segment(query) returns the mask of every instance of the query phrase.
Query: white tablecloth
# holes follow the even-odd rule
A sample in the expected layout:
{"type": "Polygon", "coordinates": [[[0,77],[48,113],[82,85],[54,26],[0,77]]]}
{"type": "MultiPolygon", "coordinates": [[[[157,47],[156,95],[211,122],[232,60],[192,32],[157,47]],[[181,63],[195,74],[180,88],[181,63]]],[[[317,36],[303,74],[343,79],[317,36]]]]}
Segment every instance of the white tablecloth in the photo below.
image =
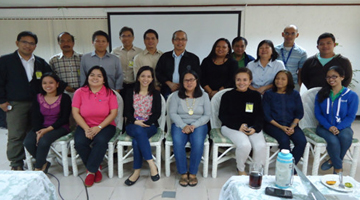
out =
{"type": "Polygon", "coordinates": [[[57,198],[55,187],[44,173],[39,171],[0,171],[0,199],[3,200],[56,200],[57,198]]]}
{"type": "MultiPolygon", "coordinates": [[[[249,184],[249,176],[232,176],[223,186],[220,195],[219,200],[264,200],[281,199],[277,197],[273,197],[265,194],[265,187],[275,187],[275,176],[263,176],[262,184],[260,189],[251,189],[248,184],[249,184]]],[[[339,196],[333,199],[343,199],[342,197],[346,196],[346,195],[352,199],[360,199],[360,189],[354,190],[354,192],[350,193],[346,193],[338,192],[334,190],[330,189],[321,183],[321,176],[308,176],[307,178],[311,181],[320,192],[328,198],[333,195],[339,196]]],[[[294,199],[307,199],[307,192],[299,177],[295,175],[293,185],[287,189],[292,191],[294,199]]],[[[357,183],[355,187],[360,188],[360,184],[354,180],[357,183]]],[[[349,198],[346,200],[350,200],[349,198]]]]}

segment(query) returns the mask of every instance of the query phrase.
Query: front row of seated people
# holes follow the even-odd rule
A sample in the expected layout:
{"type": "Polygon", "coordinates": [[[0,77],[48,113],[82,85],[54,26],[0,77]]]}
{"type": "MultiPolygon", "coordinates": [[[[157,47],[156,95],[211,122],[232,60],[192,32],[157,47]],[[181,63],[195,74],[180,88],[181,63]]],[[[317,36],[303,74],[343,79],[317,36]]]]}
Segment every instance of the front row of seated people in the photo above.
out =
{"type": "MultiPolygon", "coordinates": [[[[262,100],[260,93],[250,89],[250,85],[252,81],[252,72],[247,68],[240,68],[235,74],[235,88],[223,94],[220,105],[219,118],[222,123],[221,132],[236,145],[236,158],[237,168],[240,175],[245,175],[245,162],[252,151],[253,162],[265,163],[266,143],[263,134],[262,129],[277,140],[281,149],[290,149],[290,139],[294,145],[292,152],[297,164],[304,151],[306,139],[298,124],[304,114],[300,94],[295,90],[291,74],[285,70],[278,71],[272,83],[272,89],[265,93],[262,100]]],[[[87,169],[86,186],[91,186],[96,182],[100,182],[102,178],[100,165],[107,150],[107,144],[115,133],[115,124],[114,120],[117,115],[118,105],[114,92],[109,88],[106,73],[102,67],[96,66],[90,69],[84,85],[75,92],[72,104],[72,113],[78,125],[74,133],[75,147],[87,169]]],[[[190,70],[181,75],[179,91],[173,93],[169,103],[169,115],[173,123],[170,128],[173,141],[174,153],[178,172],[181,176],[179,182],[181,186],[195,186],[198,182],[196,176],[203,151],[205,138],[208,131],[207,124],[211,114],[209,96],[200,88],[198,74],[190,70]],[[190,162],[189,167],[187,163],[185,146],[188,141],[191,145],[190,162]]],[[[326,78],[327,83],[316,96],[315,103],[315,115],[319,122],[316,133],[327,141],[327,149],[330,159],[322,164],[321,169],[326,171],[334,166],[334,173],[342,172],[342,162],[345,154],[351,145],[353,133],[350,125],[355,119],[359,102],[358,95],[342,85],[346,72],[340,67],[334,66],[327,71],[326,78]]],[[[148,139],[155,134],[159,125],[157,121],[161,112],[161,97],[159,93],[154,87],[154,73],[152,68],[145,66],[138,71],[134,90],[128,93],[125,100],[126,133],[133,138],[134,160],[134,171],[124,183],[129,186],[134,185],[139,178],[143,158],[148,162],[150,169],[150,176],[153,181],[159,180],[159,172],[152,158],[150,145],[148,139]]],[[[51,164],[45,160],[52,142],[69,132],[70,97],[63,93],[64,89],[58,77],[51,73],[46,73],[41,77],[42,93],[38,94],[33,107],[33,128],[27,136],[24,143],[25,147],[36,159],[35,169],[46,172],[51,164]]]]}

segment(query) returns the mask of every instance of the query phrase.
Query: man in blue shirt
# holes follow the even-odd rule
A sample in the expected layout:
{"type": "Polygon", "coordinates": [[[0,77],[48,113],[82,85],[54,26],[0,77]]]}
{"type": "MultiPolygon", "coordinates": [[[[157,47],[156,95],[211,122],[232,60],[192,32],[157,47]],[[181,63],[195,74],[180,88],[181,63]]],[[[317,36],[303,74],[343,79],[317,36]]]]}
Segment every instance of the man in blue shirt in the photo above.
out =
{"type": "Polygon", "coordinates": [[[282,37],[284,38],[284,42],[283,43],[276,46],[275,49],[278,53],[279,55],[277,59],[283,61],[284,64],[286,69],[291,72],[291,73],[293,77],[295,88],[295,90],[299,91],[300,86],[302,82],[301,81],[300,75],[301,69],[304,63],[307,58],[307,54],[305,50],[296,44],[295,43],[295,39],[299,36],[298,29],[295,25],[290,25],[286,27],[285,27],[283,32],[282,33],[282,37]]]}
{"type": "Polygon", "coordinates": [[[94,46],[95,50],[92,52],[83,55],[81,59],[80,72],[80,85],[82,86],[84,84],[88,72],[92,67],[97,65],[104,68],[107,74],[108,82],[110,88],[115,90],[119,92],[123,87],[123,73],[120,61],[118,57],[108,52],[107,48],[109,44],[109,38],[108,34],[100,30],[94,33],[92,37],[92,42],[94,46]]]}
{"type": "Polygon", "coordinates": [[[161,94],[166,98],[171,93],[179,89],[180,76],[187,70],[194,70],[200,77],[200,61],[198,57],[194,54],[187,51],[185,49],[187,42],[187,35],[183,30],[179,30],[174,32],[172,39],[172,42],[174,46],[174,50],[166,52],[161,56],[157,64],[155,69],[156,75],[157,80],[161,83],[161,94]]]}

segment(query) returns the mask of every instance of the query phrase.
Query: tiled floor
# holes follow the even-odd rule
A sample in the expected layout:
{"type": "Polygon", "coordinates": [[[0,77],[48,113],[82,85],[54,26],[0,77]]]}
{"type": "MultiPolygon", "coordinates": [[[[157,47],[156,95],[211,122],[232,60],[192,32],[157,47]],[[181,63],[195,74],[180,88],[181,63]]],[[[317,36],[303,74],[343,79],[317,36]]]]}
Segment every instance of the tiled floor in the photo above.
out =
{"type": "MultiPolygon", "coordinates": [[[[114,200],[144,200],[175,199],[173,198],[162,198],[163,191],[169,191],[176,192],[176,200],[214,200],[218,199],[222,185],[232,176],[236,174],[235,164],[235,160],[231,160],[220,165],[219,166],[217,179],[211,178],[211,159],[209,166],[209,174],[208,178],[203,178],[202,173],[202,166],[200,166],[198,175],[199,183],[196,187],[181,187],[178,183],[179,177],[176,173],[176,167],[174,162],[171,166],[171,177],[165,177],[164,168],[162,170],[161,179],[157,182],[152,182],[150,178],[149,171],[145,162],[144,169],[141,173],[141,177],[135,185],[131,187],[124,185],[124,182],[131,172],[132,163],[126,164],[124,169],[125,173],[123,178],[118,178],[116,168],[113,179],[108,179],[106,167],[103,171],[104,177],[101,183],[99,183],[87,189],[90,200],[103,200],[107,199],[114,200]]],[[[60,180],[60,190],[62,197],[66,200],[83,200],[87,198],[87,195],[81,179],[72,175],[64,177],[62,173],[62,167],[54,162],[48,171],[55,175],[60,180]]],[[[6,156],[6,143],[7,139],[6,130],[0,130],[0,158],[0,170],[6,170],[10,169],[6,156]]],[[[359,130],[360,126],[360,121],[356,120],[353,125],[353,130],[359,130]]],[[[274,175],[275,165],[271,163],[269,171],[269,175],[274,175]]],[[[80,178],[85,179],[84,167],[79,168],[80,178]]],[[[346,175],[348,175],[350,164],[344,164],[344,170],[346,175]]],[[[59,184],[53,176],[48,176],[57,188],[59,184]]],[[[360,163],[357,170],[356,180],[360,182],[360,163]]],[[[311,170],[312,157],[310,157],[310,163],[308,169],[308,175],[311,170]]],[[[355,131],[355,137],[360,138],[360,131],[355,131]]],[[[330,169],[329,171],[319,171],[320,174],[332,173],[330,169]]]]}

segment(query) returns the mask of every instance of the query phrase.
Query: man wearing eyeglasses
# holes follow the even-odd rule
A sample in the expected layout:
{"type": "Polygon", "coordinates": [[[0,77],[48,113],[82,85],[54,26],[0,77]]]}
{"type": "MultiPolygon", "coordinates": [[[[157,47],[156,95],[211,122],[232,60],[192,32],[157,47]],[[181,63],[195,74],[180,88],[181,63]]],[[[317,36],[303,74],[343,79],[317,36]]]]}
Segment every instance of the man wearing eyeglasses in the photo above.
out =
{"type": "Polygon", "coordinates": [[[134,36],[134,32],[132,28],[126,26],[121,29],[119,33],[119,37],[123,45],[112,50],[111,54],[113,54],[119,57],[123,71],[124,78],[123,83],[123,88],[120,92],[121,95],[124,99],[124,97],[128,90],[132,90],[134,86],[135,81],[134,76],[133,66],[134,64],[134,57],[141,52],[142,52],[142,49],[134,46],[133,43],[135,37],[134,36]]]}
{"type": "Polygon", "coordinates": [[[161,56],[156,66],[155,71],[156,76],[157,80],[161,83],[161,93],[166,99],[169,94],[179,89],[180,76],[187,70],[193,70],[201,77],[200,68],[200,63],[199,59],[196,55],[185,50],[187,42],[187,35],[183,30],[178,30],[173,33],[172,42],[174,46],[174,50],[166,52],[161,56]]]}
{"type": "Polygon", "coordinates": [[[301,70],[305,61],[307,58],[307,54],[305,50],[301,47],[295,43],[295,39],[299,36],[298,29],[295,25],[290,25],[286,27],[285,27],[282,33],[282,37],[284,38],[284,42],[283,43],[276,46],[275,49],[279,55],[277,59],[283,61],[284,64],[286,69],[292,74],[293,80],[294,80],[295,90],[299,91],[302,82],[300,76],[301,70]]]}
{"type": "Polygon", "coordinates": [[[304,85],[309,89],[315,87],[322,87],[326,82],[325,76],[329,68],[333,66],[338,66],[343,68],[345,72],[345,77],[341,84],[347,88],[351,82],[352,78],[352,66],[349,59],[339,54],[335,54],[334,49],[337,44],[335,42],[335,36],[331,33],[322,33],[318,38],[317,43],[317,47],[320,52],[310,57],[305,61],[301,73],[301,79],[304,85]]]}
{"type": "Polygon", "coordinates": [[[23,170],[23,160],[25,157],[23,142],[27,132],[30,131],[31,123],[30,110],[34,96],[40,92],[41,83],[40,80],[42,74],[52,71],[50,67],[45,60],[33,54],[38,41],[36,34],[29,31],[24,31],[18,34],[16,44],[18,48],[14,53],[8,54],[0,57],[0,107],[7,115],[8,136],[7,151],[7,157],[10,162],[11,170],[23,170]]]}
{"type": "Polygon", "coordinates": [[[62,52],[51,57],[49,63],[52,69],[59,77],[62,80],[68,84],[65,90],[71,95],[75,92],[76,89],[80,87],[80,66],[82,54],[77,53],[73,49],[75,43],[74,36],[67,32],[63,32],[58,35],[57,40],[59,45],[62,52]]]}

